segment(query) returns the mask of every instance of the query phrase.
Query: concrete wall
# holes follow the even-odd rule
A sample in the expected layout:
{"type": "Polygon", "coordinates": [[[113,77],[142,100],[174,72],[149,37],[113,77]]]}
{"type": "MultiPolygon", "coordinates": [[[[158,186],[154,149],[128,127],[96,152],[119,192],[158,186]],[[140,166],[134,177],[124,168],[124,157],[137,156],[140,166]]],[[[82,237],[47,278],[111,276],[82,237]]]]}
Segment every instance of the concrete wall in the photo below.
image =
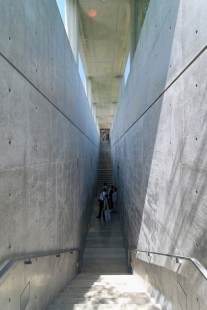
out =
{"type": "MultiPolygon", "coordinates": [[[[133,246],[143,250],[157,251],[195,257],[207,268],[207,245],[206,207],[207,159],[206,94],[207,28],[207,3],[203,0],[195,1],[175,0],[157,1],[150,2],[139,40],[124,94],[119,104],[118,112],[111,137],[114,178],[119,191],[119,206],[122,214],[121,218],[124,238],[126,247],[133,246]]],[[[158,291],[162,289],[162,282],[158,276],[158,291]]],[[[193,278],[192,285],[196,283],[193,278]]]]}
{"type": "MultiPolygon", "coordinates": [[[[49,251],[83,246],[86,235],[92,207],[92,199],[95,192],[99,139],[96,127],[67,37],[55,0],[18,0],[0,1],[0,69],[0,167],[0,268],[8,259],[36,252],[45,253],[49,251]]],[[[31,305],[30,309],[45,309],[47,301],[53,299],[54,295],[47,291],[47,299],[43,299],[44,285],[39,288],[42,294],[37,307],[31,305]]],[[[70,267],[71,273],[67,271],[69,281],[76,271],[76,259],[71,259],[70,267]]],[[[6,291],[12,299],[16,281],[10,281],[6,291]]],[[[53,277],[56,272],[52,267],[49,273],[45,265],[47,277],[53,277]]],[[[19,296],[25,286],[19,281],[18,293],[14,296],[19,296]]],[[[13,309],[10,304],[6,305],[0,303],[0,309],[13,309]]],[[[58,280],[56,293],[62,287],[62,283],[58,280]]],[[[26,273],[21,275],[27,283],[26,273]]],[[[17,271],[16,278],[17,283],[19,275],[17,271]]]]}
{"type": "Polygon", "coordinates": [[[175,258],[153,255],[150,258],[147,253],[140,253],[137,255],[132,251],[132,263],[133,275],[138,279],[139,283],[145,287],[153,298],[162,306],[162,310],[205,310],[207,305],[207,298],[206,294],[207,286],[207,281],[193,264],[188,261],[182,260],[182,263],[176,263],[175,258]]]}

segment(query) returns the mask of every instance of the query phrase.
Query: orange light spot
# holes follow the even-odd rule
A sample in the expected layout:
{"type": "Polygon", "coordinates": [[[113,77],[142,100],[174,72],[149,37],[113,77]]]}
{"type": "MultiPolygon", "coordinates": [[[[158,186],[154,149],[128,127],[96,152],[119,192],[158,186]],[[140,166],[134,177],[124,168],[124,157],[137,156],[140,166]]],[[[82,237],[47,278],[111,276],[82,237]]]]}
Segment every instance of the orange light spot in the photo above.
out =
{"type": "Polygon", "coordinates": [[[91,9],[90,11],[89,9],[88,15],[91,17],[95,17],[97,15],[97,11],[93,9],[91,9]]]}

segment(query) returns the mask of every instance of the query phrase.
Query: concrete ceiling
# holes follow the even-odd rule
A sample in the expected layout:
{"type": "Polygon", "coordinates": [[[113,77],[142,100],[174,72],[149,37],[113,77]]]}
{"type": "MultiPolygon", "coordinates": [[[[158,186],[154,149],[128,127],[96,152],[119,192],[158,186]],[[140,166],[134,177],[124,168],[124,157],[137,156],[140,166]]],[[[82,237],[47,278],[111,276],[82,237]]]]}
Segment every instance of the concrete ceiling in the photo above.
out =
{"type": "Polygon", "coordinates": [[[100,128],[110,128],[113,116],[113,106],[118,100],[118,77],[123,75],[126,63],[128,51],[128,40],[130,17],[130,5],[129,0],[78,0],[79,4],[80,51],[82,59],[87,77],[90,77],[92,82],[92,102],[96,104],[96,111],[100,128]],[[96,16],[92,17],[89,16],[89,11],[93,9],[97,12],[96,16]]]}

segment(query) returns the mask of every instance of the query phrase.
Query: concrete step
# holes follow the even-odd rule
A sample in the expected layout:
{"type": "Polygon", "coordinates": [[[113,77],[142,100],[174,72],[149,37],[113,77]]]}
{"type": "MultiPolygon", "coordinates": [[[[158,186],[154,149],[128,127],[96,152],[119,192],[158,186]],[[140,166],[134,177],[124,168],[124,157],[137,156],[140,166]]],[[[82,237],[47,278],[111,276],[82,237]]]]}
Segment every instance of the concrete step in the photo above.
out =
{"type": "Polygon", "coordinates": [[[90,272],[91,268],[93,268],[93,273],[96,274],[106,274],[104,275],[113,274],[127,274],[127,266],[126,262],[124,263],[114,264],[103,265],[105,264],[97,264],[99,263],[94,264],[93,262],[89,263],[87,263],[83,262],[82,268],[83,272],[90,272]]]}
{"type": "Polygon", "coordinates": [[[146,295],[145,291],[140,292],[140,287],[138,287],[134,284],[127,284],[129,285],[123,284],[124,285],[118,284],[114,285],[113,283],[109,283],[95,282],[91,285],[86,282],[82,282],[82,287],[80,281],[77,283],[71,283],[71,285],[67,286],[63,293],[72,293],[77,294],[76,290],[83,292],[83,295],[86,291],[88,293],[92,293],[97,294],[104,293],[113,295],[115,299],[114,293],[115,294],[120,293],[136,293],[135,297],[137,298],[138,295],[142,293],[146,295]]]}
{"type": "Polygon", "coordinates": [[[94,273],[90,272],[88,273],[82,273],[77,276],[73,281],[84,280],[88,279],[101,282],[109,282],[113,281],[113,283],[119,283],[123,281],[127,283],[129,280],[129,283],[134,280],[136,280],[133,275],[126,274],[120,275],[102,275],[102,274],[98,276],[93,274],[94,273]]]}
{"type": "MultiPolygon", "coordinates": [[[[108,255],[109,254],[117,254],[124,253],[124,254],[126,253],[124,248],[122,247],[118,248],[115,249],[115,250],[111,248],[95,248],[97,249],[90,248],[86,248],[84,252],[84,254],[93,253],[99,253],[108,255]]],[[[80,275],[77,276],[77,277],[78,278],[80,275]]]]}
{"type": "Polygon", "coordinates": [[[113,186],[113,179],[110,175],[110,177],[104,176],[100,178],[99,178],[97,183],[97,187],[98,187],[102,189],[103,188],[103,184],[106,183],[107,183],[107,190],[109,190],[109,188],[112,184],[113,186]]]}
{"type": "MultiPolygon", "coordinates": [[[[99,240],[105,240],[107,238],[111,238],[112,236],[110,236],[111,234],[112,233],[108,232],[102,237],[97,236],[99,235],[94,236],[94,234],[90,233],[88,235],[87,240],[97,240],[95,239],[99,238],[99,240]]],[[[118,234],[114,235],[113,234],[113,238],[117,239],[121,239],[122,241],[122,236],[121,238],[120,234],[116,233],[118,234]]]]}
{"type": "MultiPolygon", "coordinates": [[[[104,222],[103,219],[97,219],[96,217],[96,221],[98,221],[99,227],[99,231],[108,232],[112,232],[112,231],[111,227],[104,222]]],[[[113,221],[114,223],[114,218],[115,216],[118,217],[118,214],[113,214],[112,216],[114,217],[111,219],[111,223],[113,221]]],[[[93,227],[89,229],[91,230],[89,231],[97,231],[97,228],[93,227]]],[[[98,215],[98,211],[97,209],[96,216],[98,215]]],[[[116,229],[117,232],[120,232],[118,231],[120,230],[116,229]]],[[[95,223],[95,220],[94,221],[95,223]]]]}
{"type": "Polygon", "coordinates": [[[84,257],[84,261],[83,266],[91,264],[101,265],[100,264],[104,265],[107,264],[111,264],[115,265],[118,262],[123,265],[126,266],[127,262],[126,256],[121,258],[111,257],[104,258],[102,257],[98,258],[96,255],[95,257],[93,256],[85,257],[85,254],[84,257]]]}
{"type": "Polygon", "coordinates": [[[113,179],[112,176],[102,176],[104,177],[99,177],[97,184],[98,188],[99,187],[101,186],[103,189],[103,183],[107,183],[107,187],[109,187],[106,189],[109,189],[110,186],[114,184],[112,184],[113,179]]]}
{"type": "Polygon", "coordinates": [[[117,304],[123,305],[132,304],[141,305],[145,304],[150,303],[150,298],[144,294],[139,294],[137,298],[132,300],[129,298],[83,298],[69,298],[63,297],[54,300],[53,304],[59,305],[80,304],[86,304],[91,305],[96,304],[94,305],[102,304],[106,304],[104,305],[110,304],[108,305],[112,304],[116,305],[117,304]]]}
{"type": "Polygon", "coordinates": [[[102,173],[104,172],[100,173],[100,175],[98,172],[98,176],[100,179],[105,177],[110,178],[112,178],[112,172],[102,173]]]}
{"type": "Polygon", "coordinates": [[[111,292],[103,289],[99,291],[95,290],[89,291],[83,289],[75,290],[66,290],[62,293],[60,293],[59,297],[64,297],[71,298],[69,297],[78,298],[120,298],[129,298],[132,300],[137,298],[138,293],[136,292],[127,292],[123,291],[123,292],[116,291],[115,287],[111,292]]]}
{"type": "MultiPolygon", "coordinates": [[[[100,222],[99,223],[99,231],[102,232],[100,231],[111,233],[112,231],[111,227],[105,225],[105,222],[101,219],[97,219],[96,217],[96,221],[100,222]]],[[[93,232],[98,231],[96,227],[91,227],[90,230],[90,232],[93,232]]],[[[115,216],[118,217],[118,214],[113,214],[113,219],[112,217],[111,221],[114,221],[114,218],[115,216]]],[[[116,231],[117,233],[121,233],[117,228],[116,231]]],[[[98,211],[97,209],[96,216],[98,215],[98,211]]]]}
{"type": "Polygon", "coordinates": [[[102,184],[102,180],[103,182],[108,184],[107,181],[108,180],[113,180],[112,174],[108,175],[110,174],[106,174],[100,175],[98,173],[98,183],[100,183],[101,182],[102,184]],[[107,180],[103,180],[104,179],[105,179],[107,180]]]}
{"type": "Polygon", "coordinates": [[[105,166],[103,167],[108,168],[109,171],[110,169],[109,168],[111,167],[111,161],[107,160],[103,160],[99,162],[98,166],[100,167],[101,166],[105,166]]]}
{"type": "Polygon", "coordinates": [[[125,287],[132,288],[132,291],[136,286],[136,291],[140,292],[139,293],[139,294],[144,292],[142,288],[136,282],[132,281],[129,283],[124,282],[124,281],[120,283],[121,282],[114,282],[112,283],[104,281],[95,281],[84,279],[86,280],[78,281],[73,281],[65,288],[77,288],[75,287],[81,288],[81,287],[85,289],[86,288],[88,289],[93,287],[94,288],[99,287],[104,288],[108,288],[106,289],[113,287],[113,288],[118,287],[118,289],[121,289],[125,287]]]}
{"type": "Polygon", "coordinates": [[[109,309],[116,310],[160,310],[160,307],[156,307],[158,306],[152,304],[144,305],[138,306],[140,305],[135,304],[125,305],[127,304],[122,305],[114,304],[110,305],[106,304],[98,304],[100,305],[95,304],[91,303],[93,304],[82,304],[62,305],[51,305],[46,309],[49,310],[83,310],[105,310],[109,309]]]}
{"type": "Polygon", "coordinates": [[[103,236],[105,238],[110,238],[114,237],[115,238],[120,238],[118,237],[122,238],[121,236],[121,232],[118,231],[114,232],[112,230],[109,232],[104,232],[106,231],[100,232],[101,231],[97,232],[91,232],[89,231],[88,235],[88,239],[95,238],[95,239],[97,238],[101,238],[103,236]]]}
{"type": "Polygon", "coordinates": [[[110,178],[112,178],[112,173],[110,172],[106,172],[108,173],[101,173],[99,174],[98,172],[98,176],[100,179],[105,177],[110,178]]]}
{"type": "MultiPolygon", "coordinates": [[[[98,166],[107,165],[107,166],[111,166],[111,160],[107,159],[102,159],[101,161],[100,159],[98,166]]],[[[109,169],[108,168],[108,170],[109,170],[109,169]]]]}
{"type": "MultiPolygon", "coordinates": [[[[100,240],[87,240],[86,245],[87,247],[94,248],[98,247],[100,248],[104,247],[114,248],[123,246],[123,240],[121,239],[116,238],[110,239],[104,238],[100,240]]],[[[106,225],[110,224],[110,222],[104,222],[105,226],[106,225]]]]}

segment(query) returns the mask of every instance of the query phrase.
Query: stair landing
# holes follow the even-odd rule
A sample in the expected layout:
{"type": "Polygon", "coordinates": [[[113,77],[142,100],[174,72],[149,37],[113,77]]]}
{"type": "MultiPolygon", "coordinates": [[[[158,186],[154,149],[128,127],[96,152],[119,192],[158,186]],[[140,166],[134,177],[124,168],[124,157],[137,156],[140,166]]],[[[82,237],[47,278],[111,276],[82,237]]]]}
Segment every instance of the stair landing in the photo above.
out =
{"type": "Polygon", "coordinates": [[[117,309],[156,310],[161,309],[159,305],[156,305],[149,295],[138,283],[134,276],[127,273],[127,261],[121,234],[121,229],[118,214],[111,213],[111,222],[104,222],[103,219],[97,219],[98,209],[98,203],[96,202],[92,217],[83,259],[82,273],[78,275],[54,301],[48,308],[48,310],[68,310],[73,309],[82,310],[80,309],[89,310],[117,309]]]}

